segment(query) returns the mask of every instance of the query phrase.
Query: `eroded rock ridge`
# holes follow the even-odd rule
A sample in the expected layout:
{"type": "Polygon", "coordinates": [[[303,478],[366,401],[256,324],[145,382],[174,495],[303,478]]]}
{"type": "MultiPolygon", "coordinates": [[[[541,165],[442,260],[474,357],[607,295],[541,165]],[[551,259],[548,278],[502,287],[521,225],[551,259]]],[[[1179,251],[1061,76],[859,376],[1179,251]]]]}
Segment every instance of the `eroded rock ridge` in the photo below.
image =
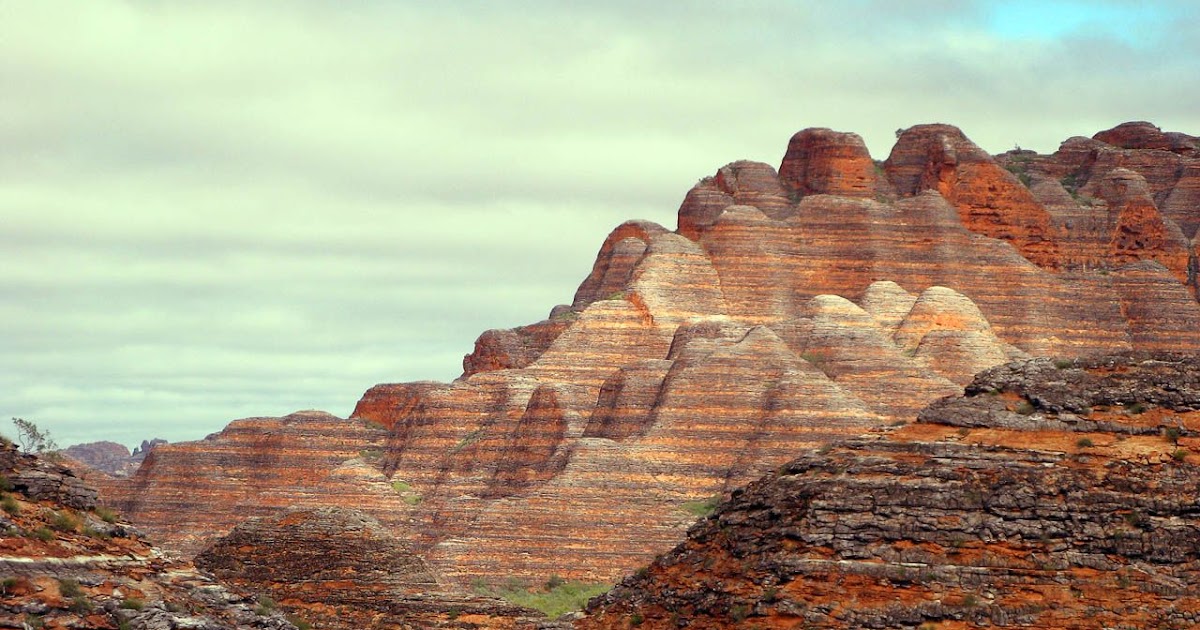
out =
{"type": "Polygon", "coordinates": [[[205,441],[158,446],[131,482],[106,484],[104,490],[140,524],[178,550],[193,553],[249,516],[269,517],[293,507],[352,506],[376,518],[448,581],[562,578],[601,581],[614,579],[676,543],[693,521],[692,505],[756,479],[806,450],[912,417],[932,400],[957,393],[980,370],[1028,356],[1073,356],[1122,351],[1200,350],[1200,310],[1194,297],[1198,206],[1195,139],[1138,123],[1067,142],[1052,156],[1013,151],[994,159],[949,125],[922,125],[902,131],[888,159],[874,162],[857,134],[807,129],[791,139],[780,169],[747,160],[731,163],[697,184],[682,201],[676,231],[643,220],[624,223],[609,235],[570,304],[554,307],[547,320],[515,329],[483,333],[454,383],[382,384],[368,390],[348,420],[314,412],[238,421],[205,441]]]}

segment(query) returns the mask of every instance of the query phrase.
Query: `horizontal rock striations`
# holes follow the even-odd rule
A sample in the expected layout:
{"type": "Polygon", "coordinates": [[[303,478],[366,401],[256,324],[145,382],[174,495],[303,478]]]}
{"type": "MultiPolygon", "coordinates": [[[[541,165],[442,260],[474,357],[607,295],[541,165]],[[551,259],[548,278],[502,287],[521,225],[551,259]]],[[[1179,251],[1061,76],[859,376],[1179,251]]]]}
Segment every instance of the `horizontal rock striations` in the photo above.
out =
{"type": "Polygon", "coordinates": [[[379,470],[388,433],[385,427],[360,421],[349,421],[321,412],[308,411],[279,418],[254,418],[239,420],[203,440],[159,445],[152,450],[137,473],[129,480],[94,479],[108,504],[130,517],[150,535],[161,538],[164,549],[193,555],[208,542],[250,517],[269,515],[289,507],[345,505],[371,510],[389,523],[403,523],[412,507],[379,470]]]}
{"type": "Polygon", "coordinates": [[[691,530],[686,541],[591,604],[578,628],[728,628],[733,627],[924,628],[1020,627],[1024,628],[1195,627],[1200,621],[1200,522],[1194,506],[1200,483],[1200,365],[1195,355],[1130,355],[1069,361],[1040,359],[1009,364],[983,373],[968,386],[966,396],[943,399],[921,413],[918,423],[843,442],[795,460],[743,490],[691,530]]]}
{"type": "Polygon", "coordinates": [[[319,619],[321,628],[354,630],[370,627],[409,628],[539,628],[540,613],[513,606],[499,599],[476,596],[441,585],[430,567],[377,521],[361,512],[333,508],[291,510],[275,517],[250,519],[196,555],[195,564],[238,590],[268,594],[274,600],[305,617],[319,619]]]}
{"type": "Polygon", "coordinates": [[[516,329],[483,333],[454,383],[381,384],[368,390],[348,420],[321,415],[239,421],[210,440],[157,448],[130,484],[106,490],[136,521],[180,550],[193,551],[248,516],[270,516],[290,507],[344,506],[362,509],[407,542],[448,582],[567,579],[608,581],[675,544],[692,521],[696,504],[749,482],[801,453],[882,425],[907,422],[930,401],[960,392],[976,372],[1021,357],[1131,351],[1200,350],[1200,308],[1190,290],[1195,284],[1194,142],[1181,134],[1156,136],[1142,125],[1066,141],[1053,156],[1017,151],[992,158],[947,124],[904,129],[887,161],[874,162],[857,135],[816,128],[794,135],[780,168],[749,161],[733,162],[695,185],[680,205],[676,232],[643,220],[621,224],[604,240],[592,270],[568,305],[556,306],[545,321],[516,329]]]}

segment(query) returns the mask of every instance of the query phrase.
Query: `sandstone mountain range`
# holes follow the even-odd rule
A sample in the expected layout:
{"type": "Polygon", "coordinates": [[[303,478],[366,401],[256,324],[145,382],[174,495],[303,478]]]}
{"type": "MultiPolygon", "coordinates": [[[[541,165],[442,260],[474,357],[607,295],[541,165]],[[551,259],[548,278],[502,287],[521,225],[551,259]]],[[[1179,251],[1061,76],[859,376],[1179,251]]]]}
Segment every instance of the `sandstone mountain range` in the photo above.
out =
{"type": "Polygon", "coordinates": [[[858,135],[811,128],[793,135],[779,168],[746,160],[727,164],[686,193],[675,230],[640,220],[621,224],[603,241],[593,269],[569,304],[556,306],[544,322],[481,334],[457,381],[376,385],[365,393],[348,419],[317,411],[240,420],[204,440],[156,446],[130,480],[91,475],[105,499],[168,549],[192,555],[251,516],[278,518],[288,510],[345,507],[362,510],[449,584],[561,578],[613,582],[683,540],[699,503],[743,485],[833,441],[912,420],[930,401],[957,394],[982,370],[1027,357],[1200,350],[1200,305],[1196,302],[1200,211],[1200,156],[1196,137],[1129,122],[1089,138],[1070,138],[1051,156],[1017,150],[992,157],[949,125],[920,125],[901,131],[887,160],[873,161],[858,135]]]}

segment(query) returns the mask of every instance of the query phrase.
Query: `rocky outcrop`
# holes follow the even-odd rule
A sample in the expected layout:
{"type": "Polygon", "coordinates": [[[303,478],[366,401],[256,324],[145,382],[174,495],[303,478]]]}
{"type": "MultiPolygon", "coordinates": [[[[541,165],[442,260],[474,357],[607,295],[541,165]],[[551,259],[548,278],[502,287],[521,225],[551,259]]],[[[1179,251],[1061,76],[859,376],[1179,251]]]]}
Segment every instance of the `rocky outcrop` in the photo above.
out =
{"type": "Polygon", "coordinates": [[[875,165],[861,137],[852,133],[841,133],[828,129],[808,129],[797,133],[791,139],[779,170],[779,180],[796,196],[819,194],[873,198],[879,186],[875,165]]]}
{"type": "Polygon", "coordinates": [[[957,209],[963,225],[977,233],[1009,242],[1027,259],[1045,268],[1057,268],[1059,260],[1059,236],[1048,212],[1013,173],[1008,172],[956,128],[946,125],[919,125],[903,130],[884,165],[885,171],[901,195],[913,195],[926,190],[935,190],[957,209]]]}
{"type": "Polygon", "coordinates": [[[499,599],[476,596],[442,585],[426,563],[392,535],[378,521],[360,512],[333,508],[294,510],[275,517],[250,519],[211,545],[196,557],[196,564],[240,591],[266,593],[277,602],[309,618],[320,619],[321,628],[355,630],[368,627],[473,628],[528,628],[549,627],[539,613],[511,605],[499,599]]]}
{"type": "Polygon", "coordinates": [[[947,398],[922,411],[918,423],[843,442],[793,461],[745,489],[690,530],[686,541],[591,604],[578,628],[675,628],[786,627],[858,628],[1011,627],[1034,628],[1193,627],[1200,623],[1200,523],[1193,504],[1200,487],[1196,461],[1200,430],[1200,360],[1193,355],[1128,355],[1074,360],[1037,359],[1010,364],[983,373],[966,388],[966,396],[947,398]]]}
{"type": "Polygon", "coordinates": [[[775,470],[800,452],[911,418],[932,400],[959,392],[976,372],[1018,357],[1200,348],[1200,307],[1188,290],[1195,267],[1194,247],[1180,254],[1181,225],[1161,208],[1179,189],[1188,153],[1116,146],[1099,139],[1072,138],[1053,157],[1020,150],[992,159],[952,126],[922,125],[903,131],[888,160],[876,167],[856,136],[822,129],[794,135],[779,170],[757,162],[735,161],[700,181],[683,199],[676,232],[643,220],[621,224],[608,236],[570,304],[553,308],[547,320],[517,330],[485,332],[454,383],[381,384],[368,390],[348,420],[318,414],[240,421],[207,441],[157,448],[130,484],[106,489],[141,525],[182,551],[194,551],[249,516],[270,517],[292,507],[342,506],[360,508],[402,539],[448,582],[567,579],[609,581],[675,544],[693,521],[695,505],[775,470]]]}
{"type": "MultiPolygon", "coordinates": [[[[96,492],[85,486],[70,471],[53,462],[17,452],[11,445],[0,445],[0,593],[0,628],[127,628],[143,630],[178,628],[217,629],[238,628],[297,629],[271,602],[249,594],[235,594],[187,562],[166,557],[112,511],[96,507],[96,492]]],[[[298,617],[296,623],[308,627],[298,617]]]]}
{"type": "Polygon", "coordinates": [[[60,454],[78,465],[98,471],[106,475],[117,477],[129,477],[135,472],[151,449],[160,444],[165,444],[166,440],[156,438],[152,440],[144,440],[132,452],[125,446],[114,442],[104,441],[73,445],[61,450],[60,454]]]}

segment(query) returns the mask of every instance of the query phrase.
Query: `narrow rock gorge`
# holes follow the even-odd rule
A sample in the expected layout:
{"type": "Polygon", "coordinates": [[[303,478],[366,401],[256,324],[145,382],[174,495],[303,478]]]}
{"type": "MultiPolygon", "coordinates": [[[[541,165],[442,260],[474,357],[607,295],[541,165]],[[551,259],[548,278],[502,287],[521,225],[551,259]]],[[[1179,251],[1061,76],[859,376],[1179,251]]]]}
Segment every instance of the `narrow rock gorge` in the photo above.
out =
{"type": "MultiPolygon", "coordinates": [[[[537,584],[551,577],[612,582],[678,543],[694,520],[694,504],[731,491],[831,442],[910,420],[931,401],[960,393],[977,372],[1017,359],[1135,351],[1200,351],[1200,307],[1196,300],[1199,157],[1195,138],[1133,122],[1086,138],[1070,138],[1051,156],[1018,151],[991,157],[953,126],[923,124],[900,132],[889,157],[876,162],[856,134],[809,128],[791,138],[780,166],[736,161],[697,183],[682,200],[676,229],[633,220],[612,230],[570,304],[556,306],[544,322],[481,334],[454,383],[380,384],[367,391],[347,420],[318,412],[237,421],[205,440],[157,446],[131,480],[98,479],[104,498],[172,550],[195,553],[251,516],[272,518],[294,508],[352,507],[376,520],[450,585],[518,578],[537,584]]],[[[958,428],[925,423],[897,431],[915,439],[937,426],[954,435],[958,428]]]]}

